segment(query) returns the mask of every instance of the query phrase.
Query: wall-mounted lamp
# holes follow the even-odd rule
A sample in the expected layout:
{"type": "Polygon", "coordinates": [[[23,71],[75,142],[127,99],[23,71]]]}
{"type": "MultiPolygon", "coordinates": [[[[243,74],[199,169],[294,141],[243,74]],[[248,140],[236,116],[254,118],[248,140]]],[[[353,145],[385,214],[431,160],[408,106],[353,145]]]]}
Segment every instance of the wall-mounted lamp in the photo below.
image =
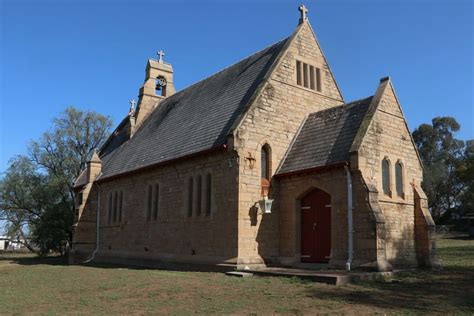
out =
{"type": "Polygon", "coordinates": [[[263,213],[267,214],[271,213],[272,205],[274,200],[272,199],[268,199],[268,197],[266,196],[261,200],[259,202],[260,208],[263,212],[263,213]]]}

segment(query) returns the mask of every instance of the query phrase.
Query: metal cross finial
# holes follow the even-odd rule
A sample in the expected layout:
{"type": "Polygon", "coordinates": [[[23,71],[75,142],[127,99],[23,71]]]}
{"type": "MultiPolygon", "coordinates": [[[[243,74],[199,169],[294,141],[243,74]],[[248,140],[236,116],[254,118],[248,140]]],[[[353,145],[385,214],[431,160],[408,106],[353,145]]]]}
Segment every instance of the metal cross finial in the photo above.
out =
{"type": "Polygon", "coordinates": [[[299,22],[300,24],[304,22],[305,21],[307,21],[307,16],[308,10],[305,6],[305,4],[304,6],[303,4],[299,6],[298,9],[299,10],[301,15],[300,18],[299,22]]]}
{"type": "Polygon", "coordinates": [[[163,56],[166,54],[161,50],[157,52],[157,54],[159,57],[159,63],[163,63],[163,56]]]}

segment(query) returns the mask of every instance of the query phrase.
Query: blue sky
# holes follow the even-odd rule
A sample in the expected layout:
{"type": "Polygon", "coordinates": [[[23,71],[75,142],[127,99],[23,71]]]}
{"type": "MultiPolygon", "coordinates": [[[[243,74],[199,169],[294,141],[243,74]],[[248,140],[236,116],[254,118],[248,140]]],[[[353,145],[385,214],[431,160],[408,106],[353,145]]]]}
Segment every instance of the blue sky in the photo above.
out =
{"type": "MultiPolygon", "coordinates": [[[[147,58],[155,58],[159,48],[166,52],[165,60],[174,64],[176,88],[181,89],[291,34],[297,25],[299,15],[297,8],[301,1],[94,1],[34,1],[0,0],[1,39],[0,56],[0,106],[0,172],[6,169],[8,160],[14,155],[24,153],[28,142],[39,137],[50,125],[52,118],[69,105],[110,115],[116,123],[128,112],[130,98],[137,98],[138,90],[143,82],[147,58]]],[[[381,77],[391,75],[411,129],[438,116],[453,116],[462,124],[462,130],[458,136],[463,139],[474,138],[473,96],[473,6],[471,0],[413,0],[397,1],[363,0],[302,1],[309,9],[309,17],[346,101],[373,94],[381,77]]]]}

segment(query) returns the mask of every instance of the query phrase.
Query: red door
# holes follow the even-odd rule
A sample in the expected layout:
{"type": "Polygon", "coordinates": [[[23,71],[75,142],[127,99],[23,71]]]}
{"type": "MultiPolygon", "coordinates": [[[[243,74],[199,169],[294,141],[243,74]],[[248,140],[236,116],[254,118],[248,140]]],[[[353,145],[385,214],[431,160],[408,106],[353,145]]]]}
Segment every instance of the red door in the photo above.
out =
{"type": "Polygon", "coordinates": [[[331,251],[331,199],[330,195],[318,189],[314,189],[301,200],[301,262],[324,263],[328,263],[331,251]]]}

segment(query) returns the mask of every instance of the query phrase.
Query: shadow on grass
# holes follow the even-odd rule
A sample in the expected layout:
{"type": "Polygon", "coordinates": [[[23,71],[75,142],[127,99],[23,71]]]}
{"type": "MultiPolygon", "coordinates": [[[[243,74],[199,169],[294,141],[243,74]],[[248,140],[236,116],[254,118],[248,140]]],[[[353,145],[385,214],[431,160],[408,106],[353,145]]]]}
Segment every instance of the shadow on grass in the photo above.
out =
{"type": "Polygon", "coordinates": [[[52,255],[43,257],[30,253],[4,253],[0,255],[0,264],[5,261],[21,265],[31,265],[80,266],[107,269],[115,269],[146,270],[163,270],[183,272],[225,272],[234,270],[233,265],[221,265],[195,264],[177,263],[159,262],[148,260],[127,260],[126,263],[107,263],[94,261],[87,263],[81,263],[73,264],[69,263],[67,256],[56,256],[52,255]]]}
{"type": "Polygon", "coordinates": [[[68,265],[67,257],[61,256],[56,256],[52,255],[43,257],[37,255],[33,253],[17,253],[11,252],[13,253],[0,253],[0,264],[5,261],[21,265],[37,265],[41,264],[52,265],[68,265]]]}
{"type": "Polygon", "coordinates": [[[458,267],[451,267],[440,273],[435,273],[428,271],[419,271],[401,274],[392,280],[388,281],[360,282],[355,287],[341,287],[336,291],[321,289],[313,290],[309,290],[309,295],[315,298],[324,299],[375,306],[380,308],[401,310],[405,309],[417,312],[444,312],[456,309],[460,311],[472,311],[474,308],[474,289],[472,285],[474,281],[474,268],[458,267]]]}
{"type": "Polygon", "coordinates": [[[442,238],[446,239],[461,240],[467,240],[474,241],[474,237],[473,236],[463,235],[455,235],[453,236],[447,236],[442,238]]]}

